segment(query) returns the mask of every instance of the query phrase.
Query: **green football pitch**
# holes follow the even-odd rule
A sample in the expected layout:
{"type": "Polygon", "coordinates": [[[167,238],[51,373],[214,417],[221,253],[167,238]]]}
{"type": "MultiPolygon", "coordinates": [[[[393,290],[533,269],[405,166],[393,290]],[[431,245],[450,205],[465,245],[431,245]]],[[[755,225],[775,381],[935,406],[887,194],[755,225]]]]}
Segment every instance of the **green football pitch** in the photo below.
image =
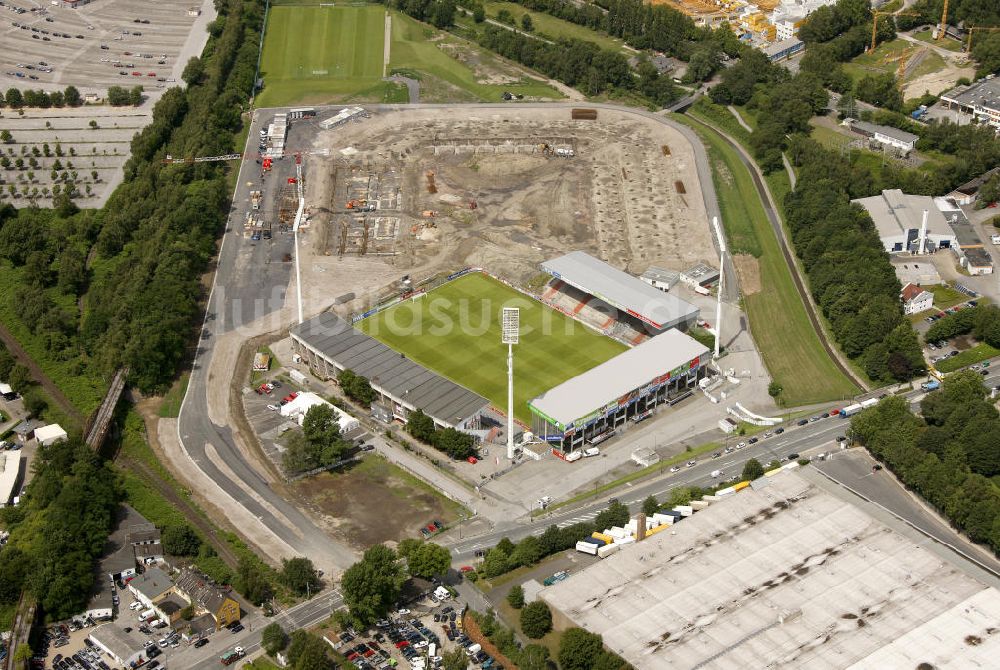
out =
{"type": "Polygon", "coordinates": [[[264,43],[261,70],[265,85],[258,102],[260,106],[303,103],[328,99],[332,96],[350,96],[382,87],[385,8],[380,5],[367,6],[271,6],[264,43]]]}
{"type": "Polygon", "coordinates": [[[474,273],[448,283],[416,299],[403,302],[359,322],[357,327],[424,366],[484,396],[497,407],[506,411],[507,397],[506,346],[501,343],[500,309],[505,306],[520,308],[520,342],[515,347],[515,417],[531,425],[528,401],[564,381],[582,373],[626,350],[625,345],[595,332],[575,321],[481,273],[474,273]]]}

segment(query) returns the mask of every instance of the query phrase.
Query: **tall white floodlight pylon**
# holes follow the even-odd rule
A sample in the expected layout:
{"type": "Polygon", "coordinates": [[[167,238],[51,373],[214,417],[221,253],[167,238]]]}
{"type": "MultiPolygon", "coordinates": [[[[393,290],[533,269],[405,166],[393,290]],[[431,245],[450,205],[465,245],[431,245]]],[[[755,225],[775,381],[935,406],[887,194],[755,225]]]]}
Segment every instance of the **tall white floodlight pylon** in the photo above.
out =
{"type": "Polygon", "coordinates": [[[512,461],[514,457],[514,391],[513,368],[513,345],[519,343],[519,308],[511,308],[505,307],[502,311],[502,343],[508,345],[507,367],[508,371],[508,410],[507,433],[507,458],[512,461]]]}
{"type": "Polygon", "coordinates": [[[720,254],[719,271],[719,282],[718,289],[715,330],[716,330],[714,356],[715,360],[719,359],[722,336],[722,297],[724,288],[725,266],[726,243],[717,217],[713,217],[713,226],[718,242],[720,254]]]}

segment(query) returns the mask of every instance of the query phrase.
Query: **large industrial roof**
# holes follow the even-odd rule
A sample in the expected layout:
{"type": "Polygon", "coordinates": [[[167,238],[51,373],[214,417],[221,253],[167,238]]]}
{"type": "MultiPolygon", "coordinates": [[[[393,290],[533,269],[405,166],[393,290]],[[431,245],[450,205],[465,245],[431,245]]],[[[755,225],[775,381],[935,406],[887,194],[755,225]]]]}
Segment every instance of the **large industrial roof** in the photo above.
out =
{"type": "Polygon", "coordinates": [[[785,472],[766,480],[768,486],[748,489],[713,504],[670,529],[625,549],[540,592],[540,597],[582,627],[602,635],[606,645],[639,670],[667,668],[994,668],[1000,653],[1000,634],[995,634],[1000,615],[1000,592],[971,578],[953,564],[794,472],[785,472]]]}
{"type": "Polygon", "coordinates": [[[539,413],[565,426],[592,413],[628,393],[648,384],[656,378],[690,362],[696,358],[709,356],[709,350],[695,339],[678,330],[668,330],[639,345],[585,372],[562,383],[530,401],[530,407],[539,413]]]}
{"type": "Polygon", "coordinates": [[[954,236],[954,232],[948,223],[945,216],[936,205],[933,198],[928,196],[904,194],[900,189],[885,190],[879,195],[852,200],[866,209],[873,221],[881,238],[894,237],[907,234],[911,230],[920,231],[924,209],[928,212],[928,224],[927,229],[929,234],[943,236],[954,236]]]}
{"type": "Polygon", "coordinates": [[[541,266],[544,271],[579,289],[595,296],[616,308],[627,312],[659,329],[668,328],[697,318],[698,309],[685,301],[652,287],[641,280],[581,251],[575,251],[558,258],[543,262],[541,266]]]}
{"type": "Polygon", "coordinates": [[[489,405],[487,399],[431,371],[353,327],[332,312],[325,312],[292,328],[291,333],[328,359],[343,367],[369,379],[372,386],[444,423],[451,425],[465,420],[489,405]]]}
{"type": "Polygon", "coordinates": [[[13,496],[16,484],[21,471],[21,455],[19,451],[8,451],[4,452],[0,452],[0,505],[4,505],[8,504],[13,496]]]}

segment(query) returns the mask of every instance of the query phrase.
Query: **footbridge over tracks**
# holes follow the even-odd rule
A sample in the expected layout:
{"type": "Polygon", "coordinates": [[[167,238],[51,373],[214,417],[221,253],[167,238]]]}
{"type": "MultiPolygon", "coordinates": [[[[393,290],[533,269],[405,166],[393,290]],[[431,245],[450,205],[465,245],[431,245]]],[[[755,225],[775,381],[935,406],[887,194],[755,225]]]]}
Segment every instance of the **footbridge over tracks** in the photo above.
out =
{"type": "Polygon", "coordinates": [[[107,393],[98,409],[92,416],[88,422],[84,432],[86,444],[96,451],[100,450],[106,438],[114,412],[124,390],[129,368],[125,367],[118,369],[113,378],[107,393]]]}

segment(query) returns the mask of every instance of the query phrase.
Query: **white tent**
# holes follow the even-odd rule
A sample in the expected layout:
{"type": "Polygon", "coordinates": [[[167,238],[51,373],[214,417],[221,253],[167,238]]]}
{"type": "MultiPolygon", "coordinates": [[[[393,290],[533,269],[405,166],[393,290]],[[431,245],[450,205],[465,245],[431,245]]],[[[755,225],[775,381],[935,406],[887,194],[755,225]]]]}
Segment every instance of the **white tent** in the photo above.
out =
{"type": "Polygon", "coordinates": [[[61,440],[66,440],[68,436],[65,430],[58,424],[50,424],[36,429],[34,433],[40,445],[47,446],[61,440]]]}
{"type": "Polygon", "coordinates": [[[344,412],[315,393],[309,392],[301,392],[290,402],[280,407],[280,415],[296,420],[301,425],[309,408],[318,405],[325,405],[331,407],[338,418],[341,433],[345,434],[361,426],[357,419],[344,412]]]}

